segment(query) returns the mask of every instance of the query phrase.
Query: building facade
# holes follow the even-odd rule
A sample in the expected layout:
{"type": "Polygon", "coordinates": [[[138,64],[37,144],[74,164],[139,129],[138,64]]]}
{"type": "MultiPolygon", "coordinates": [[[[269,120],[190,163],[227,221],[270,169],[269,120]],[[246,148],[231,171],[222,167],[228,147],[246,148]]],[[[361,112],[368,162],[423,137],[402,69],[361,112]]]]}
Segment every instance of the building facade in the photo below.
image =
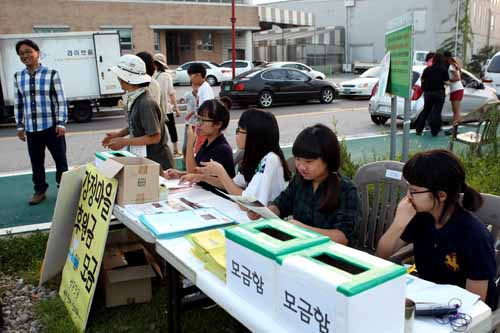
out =
{"type": "MultiPolygon", "coordinates": [[[[306,10],[314,15],[314,23],[316,27],[329,26],[346,26],[346,62],[351,64],[356,61],[377,62],[383,57],[385,49],[385,41],[386,23],[396,17],[404,15],[410,12],[414,12],[414,50],[437,50],[445,39],[454,35],[453,30],[458,1],[466,0],[382,0],[290,0],[262,5],[265,6],[293,10],[306,10]]],[[[489,45],[500,46],[500,0],[469,0],[469,14],[473,35],[472,44],[468,54],[468,58],[484,46],[489,45]]]]}
{"type": "MultiPolygon", "coordinates": [[[[166,54],[168,63],[174,66],[192,60],[202,60],[220,62],[231,58],[231,2],[226,0],[195,1],[141,0],[3,0],[0,12],[0,34],[16,34],[45,32],[115,30],[119,31],[122,53],[136,53],[144,50],[153,53],[160,52],[166,54]]],[[[252,47],[252,32],[260,30],[258,11],[258,7],[251,5],[249,0],[236,0],[236,24],[237,36],[236,43],[237,55],[239,59],[253,60],[252,47]]]]}

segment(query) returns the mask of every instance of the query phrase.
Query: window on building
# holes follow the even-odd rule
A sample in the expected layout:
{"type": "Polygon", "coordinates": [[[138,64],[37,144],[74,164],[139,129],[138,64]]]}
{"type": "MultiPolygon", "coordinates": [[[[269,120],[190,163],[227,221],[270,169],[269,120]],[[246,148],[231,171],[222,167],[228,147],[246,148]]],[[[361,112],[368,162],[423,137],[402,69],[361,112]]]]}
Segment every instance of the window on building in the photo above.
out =
{"type": "Polygon", "coordinates": [[[161,51],[160,42],[160,31],[158,30],[154,30],[154,48],[155,52],[159,52],[161,51]]]}
{"type": "Polygon", "coordinates": [[[34,26],[33,28],[33,32],[36,33],[51,33],[64,32],[68,32],[70,31],[70,27],[66,26],[34,26]]]}
{"type": "Polygon", "coordinates": [[[131,50],[133,49],[132,36],[132,28],[109,27],[103,27],[105,28],[101,28],[101,30],[115,30],[118,32],[120,40],[120,44],[121,50],[131,50]]]}
{"type": "Polygon", "coordinates": [[[208,51],[212,51],[213,49],[213,33],[211,32],[204,32],[202,35],[202,40],[201,49],[208,51]]]}
{"type": "Polygon", "coordinates": [[[189,32],[181,32],[180,35],[180,45],[179,45],[181,53],[183,51],[190,51],[191,49],[191,36],[189,32]]]}
{"type": "Polygon", "coordinates": [[[490,31],[494,31],[495,29],[495,15],[491,15],[490,24],[490,31]]]}

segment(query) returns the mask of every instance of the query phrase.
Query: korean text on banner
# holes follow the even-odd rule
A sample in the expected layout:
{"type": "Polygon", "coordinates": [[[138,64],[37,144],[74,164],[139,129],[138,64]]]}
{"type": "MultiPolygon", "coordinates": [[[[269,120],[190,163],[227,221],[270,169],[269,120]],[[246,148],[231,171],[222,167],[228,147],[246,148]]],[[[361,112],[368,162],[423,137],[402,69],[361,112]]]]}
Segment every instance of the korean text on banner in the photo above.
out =
{"type": "Polygon", "coordinates": [[[117,190],[117,180],[108,178],[99,173],[93,164],[88,164],[85,172],[71,241],[63,272],[59,294],[77,328],[83,332],[85,329],[100,269],[109,227],[110,219],[117,190]]]}
{"type": "Polygon", "coordinates": [[[387,91],[388,93],[405,98],[410,98],[410,94],[412,69],[412,53],[413,29],[412,25],[408,25],[397,30],[387,33],[385,37],[386,52],[390,52],[390,70],[389,85],[387,91]]]}

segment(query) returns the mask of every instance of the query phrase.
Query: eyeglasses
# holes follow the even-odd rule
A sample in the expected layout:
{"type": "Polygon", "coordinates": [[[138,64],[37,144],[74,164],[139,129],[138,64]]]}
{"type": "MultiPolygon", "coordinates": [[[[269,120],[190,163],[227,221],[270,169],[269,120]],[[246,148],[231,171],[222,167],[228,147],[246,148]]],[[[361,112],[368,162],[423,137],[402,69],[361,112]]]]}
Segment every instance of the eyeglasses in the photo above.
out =
{"type": "Polygon", "coordinates": [[[415,191],[410,191],[410,189],[407,190],[409,191],[407,191],[410,196],[412,197],[416,194],[427,193],[432,192],[431,190],[415,191]]]}
{"type": "Polygon", "coordinates": [[[237,135],[238,134],[246,134],[247,132],[243,130],[239,129],[241,128],[236,128],[235,134],[237,135]]]}
{"type": "Polygon", "coordinates": [[[200,125],[201,125],[206,122],[210,123],[214,123],[216,121],[212,119],[205,119],[198,116],[199,117],[195,120],[197,120],[197,124],[200,125]]]}

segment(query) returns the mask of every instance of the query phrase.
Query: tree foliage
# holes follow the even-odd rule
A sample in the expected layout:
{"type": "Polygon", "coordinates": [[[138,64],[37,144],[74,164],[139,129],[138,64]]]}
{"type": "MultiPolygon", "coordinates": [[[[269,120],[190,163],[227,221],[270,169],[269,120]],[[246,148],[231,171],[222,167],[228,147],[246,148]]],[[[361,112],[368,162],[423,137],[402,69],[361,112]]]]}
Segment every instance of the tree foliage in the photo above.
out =
{"type": "MultiPolygon", "coordinates": [[[[450,0],[450,4],[451,8],[457,8],[457,1],[460,1],[460,11],[458,23],[458,29],[457,50],[456,55],[462,59],[467,59],[467,55],[469,48],[472,48],[473,35],[470,16],[470,0],[450,0]]],[[[455,42],[457,23],[457,12],[455,11],[442,21],[441,23],[452,22],[452,26],[449,37],[443,41],[438,50],[440,52],[447,50],[454,52],[455,46],[455,42]]]]}

